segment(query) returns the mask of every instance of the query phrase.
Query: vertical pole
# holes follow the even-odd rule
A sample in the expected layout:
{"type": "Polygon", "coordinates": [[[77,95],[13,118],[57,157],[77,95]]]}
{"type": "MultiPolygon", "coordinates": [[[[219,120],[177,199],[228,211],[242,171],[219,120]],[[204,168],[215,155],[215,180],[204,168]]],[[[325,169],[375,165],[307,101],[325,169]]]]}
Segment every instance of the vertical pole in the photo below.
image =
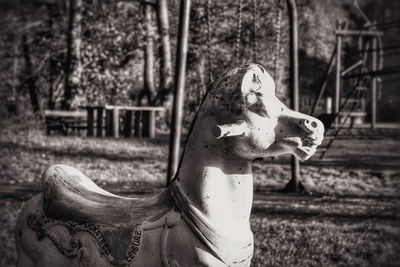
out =
{"type": "Polygon", "coordinates": [[[106,116],[106,125],[105,129],[106,127],[105,135],[108,137],[112,136],[112,109],[105,108],[106,116]]]}
{"type": "MultiPolygon", "coordinates": [[[[299,97],[298,56],[298,20],[297,13],[296,4],[295,0],[286,0],[288,11],[289,22],[290,38],[289,56],[290,74],[290,106],[294,111],[298,111],[299,107],[299,97]]],[[[300,165],[298,160],[293,156],[291,156],[291,180],[287,184],[280,192],[297,192],[305,190],[303,186],[299,181],[300,171],[300,165]]]]}
{"type": "MultiPolygon", "coordinates": [[[[371,128],[375,130],[376,124],[376,120],[377,100],[376,96],[377,90],[377,79],[375,75],[374,75],[371,82],[371,128]]],[[[377,37],[373,37],[372,42],[372,72],[375,72],[377,69],[377,55],[378,51],[377,50],[377,37]]]]}
{"type": "Polygon", "coordinates": [[[179,158],[182,124],[181,126],[183,111],[183,104],[185,80],[187,56],[188,44],[190,10],[191,0],[181,0],[180,5],[179,23],[178,40],[176,58],[176,63],[175,82],[171,128],[170,133],[169,156],[167,178],[167,183],[169,183],[177,171],[179,158]]]}
{"type": "MultiPolygon", "coordinates": [[[[287,0],[289,20],[290,34],[290,83],[290,88],[291,108],[295,111],[299,111],[299,87],[298,56],[298,18],[297,13],[296,4],[295,0],[287,0]]],[[[292,183],[296,186],[295,189],[297,192],[299,181],[298,181],[300,174],[300,167],[299,162],[293,155],[291,158],[291,171],[292,183]]]]}
{"type": "Polygon", "coordinates": [[[149,112],[148,110],[144,110],[143,112],[142,110],[142,136],[145,137],[149,137],[149,112]]]}
{"type": "Polygon", "coordinates": [[[136,137],[140,137],[141,135],[141,131],[140,133],[141,127],[141,120],[142,120],[141,118],[142,112],[138,110],[139,111],[135,111],[135,117],[134,121],[135,119],[134,126],[134,136],[136,137]]]}
{"type": "MultiPolygon", "coordinates": [[[[341,79],[341,58],[342,40],[342,36],[338,34],[336,34],[336,66],[335,87],[335,92],[334,113],[336,117],[334,124],[336,128],[337,127],[338,127],[340,119],[338,115],[340,106],[340,91],[341,83],[340,85],[341,79]]],[[[337,22],[336,28],[338,31],[341,27],[341,22],[339,19],[337,22]]]]}
{"type": "Polygon", "coordinates": [[[132,128],[132,124],[133,112],[132,110],[127,110],[126,113],[124,125],[124,136],[127,137],[131,137],[132,128]]]}
{"type": "Polygon", "coordinates": [[[359,54],[361,54],[362,56],[363,52],[362,54],[363,48],[364,40],[362,35],[359,35],[358,38],[358,46],[359,54]]]}
{"type": "Polygon", "coordinates": [[[115,107],[114,107],[112,111],[112,134],[114,138],[118,138],[119,136],[119,109],[115,107]]]}
{"type": "Polygon", "coordinates": [[[150,110],[149,113],[148,123],[149,131],[149,138],[154,138],[155,136],[155,112],[154,110],[150,110]]]}
{"type": "Polygon", "coordinates": [[[332,114],[332,97],[328,96],[326,99],[326,113],[328,114],[332,114]]]}
{"type": "Polygon", "coordinates": [[[92,107],[87,107],[87,136],[90,137],[94,136],[94,108],[92,107]]]}
{"type": "Polygon", "coordinates": [[[104,108],[102,107],[97,107],[97,137],[102,137],[103,135],[103,112],[104,108]]]}

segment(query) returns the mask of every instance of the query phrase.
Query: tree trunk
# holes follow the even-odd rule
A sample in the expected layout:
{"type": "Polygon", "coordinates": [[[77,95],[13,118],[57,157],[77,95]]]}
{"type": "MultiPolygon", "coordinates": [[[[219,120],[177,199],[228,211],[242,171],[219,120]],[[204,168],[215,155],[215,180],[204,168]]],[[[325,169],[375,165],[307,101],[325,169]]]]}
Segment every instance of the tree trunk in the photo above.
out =
{"type": "Polygon", "coordinates": [[[170,42],[169,27],[168,9],[167,0],[159,0],[157,13],[159,34],[161,39],[161,47],[160,45],[161,53],[160,82],[160,86],[157,99],[158,104],[162,105],[172,90],[172,83],[173,79],[172,74],[171,44],[170,42]]]}
{"type": "Polygon", "coordinates": [[[198,97],[197,101],[199,106],[207,89],[207,86],[205,76],[205,61],[203,56],[201,56],[199,62],[199,64],[197,64],[199,80],[200,80],[200,85],[198,89],[198,97]]]}
{"type": "MultiPolygon", "coordinates": [[[[20,31],[16,31],[13,43],[14,48],[13,55],[13,62],[12,83],[12,88],[11,99],[14,103],[17,97],[18,79],[20,60],[19,50],[21,42],[21,35],[20,31]]],[[[13,19],[13,24],[18,25],[18,20],[21,19],[21,0],[17,0],[16,3],[16,14],[13,19]]]]}
{"type": "Polygon", "coordinates": [[[70,109],[73,99],[74,94],[78,93],[78,87],[80,83],[81,79],[81,75],[82,69],[80,59],[81,35],[81,23],[82,17],[81,12],[82,4],[82,0],[69,0],[69,14],[67,44],[67,52],[65,66],[64,94],[64,97],[62,105],[63,109],[70,109]]]}
{"type": "Polygon", "coordinates": [[[55,70],[56,62],[52,56],[50,56],[49,65],[49,88],[48,103],[48,107],[50,110],[54,110],[55,108],[54,93],[55,89],[54,88],[56,84],[55,81],[54,76],[55,78],[55,70]]]}
{"type": "Polygon", "coordinates": [[[22,37],[22,49],[23,55],[25,62],[25,73],[26,79],[25,81],[28,88],[30,98],[34,114],[40,112],[40,102],[38,92],[36,85],[36,75],[33,71],[31,58],[30,53],[30,48],[25,33],[22,37]]]}
{"type": "MultiPolygon", "coordinates": [[[[48,103],[48,107],[51,111],[55,108],[54,99],[54,85],[55,87],[54,79],[55,75],[56,75],[55,71],[56,65],[56,60],[55,62],[54,56],[50,50],[50,55],[48,67],[49,67],[49,88],[48,103]]],[[[54,20],[55,8],[52,4],[47,6],[48,10],[48,21],[49,35],[49,39],[53,39],[53,28],[54,20]]]]}
{"type": "Polygon", "coordinates": [[[11,97],[12,101],[15,101],[16,97],[17,93],[16,95],[18,84],[18,79],[19,59],[19,51],[18,46],[19,48],[19,43],[21,42],[19,34],[16,34],[14,42],[14,46],[13,63],[12,85],[12,92],[11,97]]]}
{"type": "Polygon", "coordinates": [[[152,7],[145,3],[144,8],[145,26],[146,32],[144,50],[145,54],[144,67],[144,92],[147,98],[148,104],[151,104],[156,91],[155,89],[154,74],[153,72],[155,59],[154,54],[154,46],[152,22],[152,7]]]}

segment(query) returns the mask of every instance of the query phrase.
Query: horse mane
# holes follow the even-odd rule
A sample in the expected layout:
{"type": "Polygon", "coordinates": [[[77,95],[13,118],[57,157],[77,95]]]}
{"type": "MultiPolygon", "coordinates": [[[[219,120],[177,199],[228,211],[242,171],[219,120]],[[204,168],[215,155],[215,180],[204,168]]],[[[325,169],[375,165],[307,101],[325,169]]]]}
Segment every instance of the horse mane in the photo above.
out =
{"type": "MultiPolygon", "coordinates": [[[[183,152],[178,165],[178,170],[180,169],[185,153],[189,138],[192,133],[196,123],[200,116],[202,114],[207,111],[229,111],[233,113],[237,113],[243,111],[243,95],[241,88],[242,81],[246,73],[253,68],[259,68],[263,74],[266,70],[259,64],[247,64],[242,67],[237,67],[224,72],[218,79],[214,80],[207,90],[203,97],[198,109],[190,126],[184,147],[183,152]]],[[[177,177],[178,171],[168,184],[169,185],[174,182],[177,177]]]]}

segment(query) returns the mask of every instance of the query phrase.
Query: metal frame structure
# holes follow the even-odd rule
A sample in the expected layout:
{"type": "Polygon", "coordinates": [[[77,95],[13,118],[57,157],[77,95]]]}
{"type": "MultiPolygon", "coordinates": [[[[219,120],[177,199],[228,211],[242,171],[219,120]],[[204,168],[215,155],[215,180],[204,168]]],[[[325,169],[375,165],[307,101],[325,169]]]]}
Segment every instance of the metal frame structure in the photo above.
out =
{"type": "MultiPolygon", "coordinates": [[[[182,125],[183,105],[187,55],[188,45],[190,12],[191,0],[181,0],[180,5],[178,39],[177,44],[174,96],[173,104],[172,121],[170,133],[169,152],[167,179],[167,184],[171,181],[177,170],[179,161],[182,125]]],[[[290,88],[291,108],[297,111],[299,107],[299,82],[298,59],[298,20],[296,4],[295,0],[286,0],[288,11],[289,22],[290,42],[290,88]]],[[[285,188],[285,191],[298,191],[299,187],[299,181],[300,165],[298,160],[292,157],[291,163],[292,173],[292,179],[285,188]]]]}
{"type": "Polygon", "coordinates": [[[186,69],[188,45],[191,0],[181,0],[180,4],[178,37],[176,57],[176,64],[175,75],[174,90],[173,107],[170,133],[169,150],[167,177],[167,184],[171,181],[177,170],[179,161],[181,140],[182,125],[183,109],[184,93],[186,69]]]}
{"type": "MultiPolygon", "coordinates": [[[[371,51],[372,55],[371,64],[371,73],[378,71],[378,42],[377,38],[382,35],[382,32],[373,30],[344,30],[340,29],[340,21],[338,21],[337,28],[335,32],[336,38],[336,62],[335,85],[335,90],[334,113],[337,114],[335,126],[338,127],[339,123],[339,119],[338,116],[340,112],[341,100],[340,102],[341,88],[341,79],[348,77],[350,77],[345,75],[350,72],[354,69],[366,63],[362,60],[360,64],[357,62],[345,70],[342,71],[342,65],[341,58],[343,37],[356,37],[361,43],[359,48],[362,50],[362,40],[366,37],[371,38],[372,47],[371,51]]],[[[376,107],[377,81],[377,77],[374,75],[371,80],[371,128],[375,130],[376,124],[376,107]]],[[[357,75],[353,77],[360,76],[357,75]]],[[[363,75],[364,73],[359,74],[363,75]]]]}

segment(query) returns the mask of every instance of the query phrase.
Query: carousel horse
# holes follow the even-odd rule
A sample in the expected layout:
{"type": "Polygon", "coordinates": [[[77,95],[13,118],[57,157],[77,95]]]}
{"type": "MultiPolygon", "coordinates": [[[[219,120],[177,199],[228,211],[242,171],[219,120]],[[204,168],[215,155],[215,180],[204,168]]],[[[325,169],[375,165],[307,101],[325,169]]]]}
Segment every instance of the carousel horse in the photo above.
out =
{"type": "Polygon", "coordinates": [[[17,267],[38,266],[158,266],[249,266],[253,253],[253,236],[249,222],[253,193],[252,159],[290,154],[303,161],[311,157],[322,142],[324,129],[322,123],[317,119],[289,109],[275,97],[275,84],[264,68],[256,64],[251,64],[230,70],[213,83],[205,95],[190,129],[184,152],[177,172],[170,186],[157,195],[149,198],[131,198],[118,196],[103,190],[77,169],[63,165],[50,166],[42,175],[43,193],[35,197],[24,206],[19,216],[16,227],[16,240],[18,255],[17,267]]]}

